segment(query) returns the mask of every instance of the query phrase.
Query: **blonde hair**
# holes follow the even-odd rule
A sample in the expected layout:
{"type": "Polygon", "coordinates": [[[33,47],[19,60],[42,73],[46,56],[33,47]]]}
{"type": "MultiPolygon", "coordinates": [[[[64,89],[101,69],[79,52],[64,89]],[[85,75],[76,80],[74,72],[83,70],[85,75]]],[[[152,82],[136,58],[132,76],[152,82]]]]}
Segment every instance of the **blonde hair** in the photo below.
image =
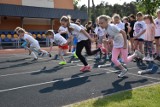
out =
{"type": "Polygon", "coordinates": [[[105,15],[101,15],[100,17],[99,15],[99,20],[103,20],[102,19],[109,23],[111,20],[111,18],[109,16],[105,15]]]}
{"type": "Polygon", "coordinates": [[[126,20],[128,23],[129,19],[129,18],[125,16],[121,19],[124,20],[126,20]]]}
{"type": "Polygon", "coordinates": [[[16,32],[19,34],[20,33],[26,33],[25,29],[21,28],[19,28],[20,29],[16,32]]]}
{"type": "Polygon", "coordinates": [[[112,18],[112,20],[117,19],[121,20],[121,19],[120,15],[115,13],[112,18]]]}
{"type": "Polygon", "coordinates": [[[160,11],[160,9],[157,9],[156,13],[158,14],[160,11]]]}
{"type": "Polygon", "coordinates": [[[69,16],[62,16],[60,20],[60,24],[62,22],[67,22],[67,27],[69,32],[73,31],[73,28],[70,27],[71,20],[71,16],[67,15],[69,16]]]}
{"type": "Polygon", "coordinates": [[[16,27],[14,31],[17,32],[18,32],[19,29],[23,29],[20,27],[16,27]]]}
{"type": "Polygon", "coordinates": [[[136,15],[138,18],[138,16],[143,17],[143,13],[142,12],[138,12],[136,15]]]}
{"type": "Polygon", "coordinates": [[[145,15],[144,18],[144,20],[149,19],[151,23],[155,24],[154,23],[154,20],[152,16],[150,15],[145,15]]]}
{"type": "Polygon", "coordinates": [[[65,22],[71,23],[69,22],[71,22],[71,16],[62,16],[60,20],[60,23],[64,21],[65,22]]]}
{"type": "Polygon", "coordinates": [[[50,29],[51,30],[47,30],[45,34],[46,36],[53,35],[54,35],[54,31],[50,29]]]}

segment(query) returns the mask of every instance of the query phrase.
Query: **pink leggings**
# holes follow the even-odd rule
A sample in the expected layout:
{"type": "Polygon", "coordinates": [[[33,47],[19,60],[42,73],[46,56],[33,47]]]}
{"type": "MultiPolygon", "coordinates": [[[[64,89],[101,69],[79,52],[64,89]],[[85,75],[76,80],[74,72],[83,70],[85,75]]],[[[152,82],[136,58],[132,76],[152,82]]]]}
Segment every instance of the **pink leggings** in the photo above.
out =
{"type": "Polygon", "coordinates": [[[112,53],[112,62],[117,66],[121,65],[122,64],[118,61],[118,57],[120,54],[122,58],[125,64],[126,63],[131,62],[131,61],[134,57],[134,55],[128,56],[128,49],[118,48],[113,48],[112,53]]]}

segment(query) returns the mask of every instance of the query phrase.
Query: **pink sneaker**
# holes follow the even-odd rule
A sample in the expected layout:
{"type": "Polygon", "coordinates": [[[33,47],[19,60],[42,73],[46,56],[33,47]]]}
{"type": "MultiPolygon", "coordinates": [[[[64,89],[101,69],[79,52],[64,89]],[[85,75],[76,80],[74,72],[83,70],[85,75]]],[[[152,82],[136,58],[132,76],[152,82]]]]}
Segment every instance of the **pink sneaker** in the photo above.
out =
{"type": "Polygon", "coordinates": [[[80,70],[81,72],[90,71],[91,70],[91,66],[87,65],[88,66],[83,66],[80,70]]]}
{"type": "Polygon", "coordinates": [[[87,67],[85,66],[84,66],[80,68],[80,71],[85,71],[83,70],[87,67]]]}

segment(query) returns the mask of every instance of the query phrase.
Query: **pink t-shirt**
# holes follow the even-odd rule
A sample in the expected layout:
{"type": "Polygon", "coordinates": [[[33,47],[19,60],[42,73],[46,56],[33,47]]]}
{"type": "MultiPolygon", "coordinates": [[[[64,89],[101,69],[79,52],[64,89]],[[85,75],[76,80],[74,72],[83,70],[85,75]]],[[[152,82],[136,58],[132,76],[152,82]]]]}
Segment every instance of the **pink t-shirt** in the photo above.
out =
{"type": "Polygon", "coordinates": [[[153,24],[146,24],[146,32],[145,33],[144,40],[149,41],[153,41],[154,39],[154,34],[152,30],[153,28],[155,31],[155,25],[153,24]]]}

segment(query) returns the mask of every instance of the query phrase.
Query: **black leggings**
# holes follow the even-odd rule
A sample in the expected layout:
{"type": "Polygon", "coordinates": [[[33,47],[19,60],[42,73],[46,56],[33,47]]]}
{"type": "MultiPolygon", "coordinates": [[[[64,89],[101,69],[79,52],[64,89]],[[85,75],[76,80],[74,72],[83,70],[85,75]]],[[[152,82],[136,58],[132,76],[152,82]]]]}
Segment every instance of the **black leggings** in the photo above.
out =
{"type": "Polygon", "coordinates": [[[153,56],[152,51],[153,51],[152,47],[153,49],[153,42],[151,41],[145,41],[144,46],[145,56],[146,58],[148,54],[151,58],[153,56]]]}
{"type": "Polygon", "coordinates": [[[76,52],[76,54],[80,60],[84,65],[85,66],[89,65],[88,64],[86,60],[82,54],[81,53],[83,48],[85,47],[87,54],[91,56],[92,55],[96,54],[97,52],[101,51],[100,48],[96,50],[92,51],[91,50],[91,42],[88,38],[88,40],[84,40],[77,43],[76,52]]]}

